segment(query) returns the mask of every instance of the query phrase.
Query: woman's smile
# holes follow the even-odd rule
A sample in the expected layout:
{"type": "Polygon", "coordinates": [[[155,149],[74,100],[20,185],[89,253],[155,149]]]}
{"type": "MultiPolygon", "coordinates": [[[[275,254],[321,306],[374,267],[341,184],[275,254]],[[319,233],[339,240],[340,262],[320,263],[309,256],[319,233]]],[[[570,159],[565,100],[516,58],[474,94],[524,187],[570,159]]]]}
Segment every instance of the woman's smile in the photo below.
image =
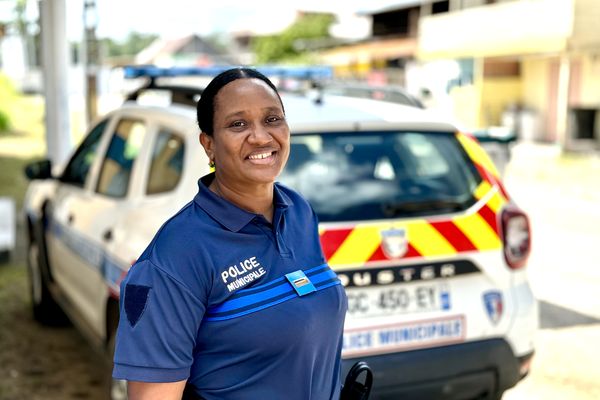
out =
{"type": "Polygon", "coordinates": [[[252,164],[261,165],[268,165],[274,162],[278,151],[263,151],[250,154],[246,159],[249,160],[252,164]]]}

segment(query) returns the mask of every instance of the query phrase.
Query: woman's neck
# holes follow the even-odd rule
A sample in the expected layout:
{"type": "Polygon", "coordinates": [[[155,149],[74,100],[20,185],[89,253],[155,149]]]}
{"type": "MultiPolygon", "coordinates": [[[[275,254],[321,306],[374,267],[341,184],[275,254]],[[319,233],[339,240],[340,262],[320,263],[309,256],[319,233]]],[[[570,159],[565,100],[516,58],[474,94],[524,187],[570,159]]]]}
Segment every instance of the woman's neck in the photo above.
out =
{"type": "Polygon", "coordinates": [[[273,212],[274,208],[273,201],[273,183],[248,186],[241,190],[232,185],[225,184],[216,177],[209,186],[209,189],[219,196],[245,210],[250,212],[263,215],[271,223],[273,219],[273,212]]]}

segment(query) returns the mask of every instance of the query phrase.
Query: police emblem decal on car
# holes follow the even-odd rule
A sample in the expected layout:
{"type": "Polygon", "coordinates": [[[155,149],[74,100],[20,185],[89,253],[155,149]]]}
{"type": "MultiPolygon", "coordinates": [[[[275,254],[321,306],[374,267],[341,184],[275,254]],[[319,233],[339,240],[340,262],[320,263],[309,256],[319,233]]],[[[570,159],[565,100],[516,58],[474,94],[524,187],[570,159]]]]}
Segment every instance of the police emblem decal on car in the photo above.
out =
{"type": "Polygon", "coordinates": [[[483,294],[483,299],[486,311],[488,316],[493,324],[496,325],[502,317],[503,311],[503,301],[502,294],[497,291],[490,291],[483,294]]]}
{"type": "Polygon", "coordinates": [[[408,233],[406,228],[394,228],[396,229],[381,230],[382,244],[382,248],[385,255],[389,258],[400,258],[404,256],[408,251],[408,233]]]}

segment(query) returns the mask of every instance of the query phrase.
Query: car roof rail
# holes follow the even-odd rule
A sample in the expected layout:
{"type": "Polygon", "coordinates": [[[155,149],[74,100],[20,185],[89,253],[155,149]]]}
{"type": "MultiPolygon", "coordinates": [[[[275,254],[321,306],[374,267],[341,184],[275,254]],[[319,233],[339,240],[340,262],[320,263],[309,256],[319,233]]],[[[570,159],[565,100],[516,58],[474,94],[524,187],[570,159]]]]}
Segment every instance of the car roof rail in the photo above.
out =
{"type": "Polygon", "coordinates": [[[171,103],[182,104],[184,105],[195,106],[199,97],[202,93],[203,89],[201,88],[191,86],[171,85],[157,85],[154,79],[149,79],[148,83],[126,96],[126,101],[137,101],[139,96],[146,91],[153,91],[155,90],[169,92],[171,93],[171,103]]]}
{"type": "MultiPolygon", "coordinates": [[[[154,79],[164,77],[201,76],[215,76],[222,72],[237,66],[229,65],[219,65],[203,67],[172,67],[168,68],[149,65],[143,65],[141,66],[127,66],[123,67],[124,73],[124,78],[129,79],[143,77],[154,79]]],[[[257,70],[267,76],[283,78],[312,79],[316,80],[321,79],[331,79],[333,76],[333,67],[324,65],[318,66],[312,66],[290,65],[286,66],[268,65],[252,66],[249,67],[257,70]]]]}
{"type": "MultiPolygon", "coordinates": [[[[137,101],[139,96],[145,91],[156,90],[171,92],[171,102],[174,103],[195,106],[199,97],[202,93],[203,88],[179,85],[157,85],[157,79],[162,78],[191,77],[213,77],[227,70],[236,67],[229,65],[219,65],[203,67],[159,67],[152,65],[142,65],[138,66],[123,66],[124,79],[147,78],[147,83],[127,96],[125,101],[137,101]]],[[[333,75],[333,68],[329,66],[286,66],[265,65],[253,67],[264,75],[272,78],[304,80],[314,83],[320,80],[332,79],[333,75]]]]}

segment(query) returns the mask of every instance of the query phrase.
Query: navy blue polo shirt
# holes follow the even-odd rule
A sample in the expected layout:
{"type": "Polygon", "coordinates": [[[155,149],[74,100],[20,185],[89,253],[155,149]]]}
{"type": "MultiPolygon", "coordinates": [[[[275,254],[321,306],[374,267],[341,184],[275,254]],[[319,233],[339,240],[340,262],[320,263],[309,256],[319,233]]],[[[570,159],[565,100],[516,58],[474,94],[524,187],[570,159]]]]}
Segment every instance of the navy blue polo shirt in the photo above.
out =
{"type": "Polygon", "coordinates": [[[343,327],[347,304],[345,293],[336,275],[327,265],[320,247],[316,217],[310,205],[294,191],[276,183],[274,189],[274,213],[272,225],[261,215],[248,212],[221,198],[207,188],[214,176],[210,174],[199,180],[199,191],[193,200],[163,225],[121,284],[121,314],[117,335],[113,376],[118,379],[151,382],[171,382],[187,379],[204,399],[338,399],[340,389],[340,360],[343,327]],[[299,274],[285,276],[300,269],[299,274]]]}

